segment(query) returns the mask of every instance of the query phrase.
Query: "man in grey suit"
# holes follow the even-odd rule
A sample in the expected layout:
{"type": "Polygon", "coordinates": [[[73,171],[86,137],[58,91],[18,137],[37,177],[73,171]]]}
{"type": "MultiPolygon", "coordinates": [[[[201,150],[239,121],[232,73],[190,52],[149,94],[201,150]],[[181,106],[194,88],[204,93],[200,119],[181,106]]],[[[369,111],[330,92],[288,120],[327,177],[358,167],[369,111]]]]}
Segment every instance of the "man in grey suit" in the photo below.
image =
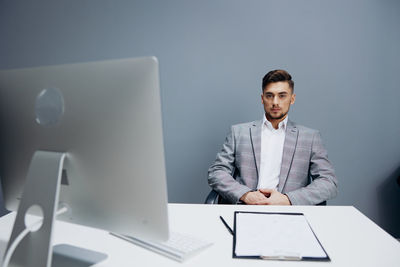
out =
{"type": "Polygon", "coordinates": [[[262,120],[232,126],[231,131],[226,138],[225,142],[215,161],[209,169],[208,183],[214,190],[218,192],[227,203],[239,203],[265,205],[313,205],[321,203],[336,196],[337,192],[337,181],[332,164],[328,159],[327,152],[323,145],[318,131],[297,124],[287,119],[290,106],[295,103],[294,84],[290,74],[283,70],[272,70],[263,77],[261,98],[265,113],[262,120]]]}

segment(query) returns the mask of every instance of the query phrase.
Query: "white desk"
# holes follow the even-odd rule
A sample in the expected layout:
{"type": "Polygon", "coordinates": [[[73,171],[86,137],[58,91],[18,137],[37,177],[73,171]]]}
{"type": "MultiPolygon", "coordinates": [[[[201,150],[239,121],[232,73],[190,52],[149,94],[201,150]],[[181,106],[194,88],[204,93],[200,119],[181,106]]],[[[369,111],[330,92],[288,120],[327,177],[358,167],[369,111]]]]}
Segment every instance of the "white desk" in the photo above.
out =
{"type": "MultiPolygon", "coordinates": [[[[112,236],[104,231],[57,221],[55,232],[55,244],[66,243],[103,252],[108,254],[108,259],[94,266],[161,266],[165,267],[172,266],[299,266],[369,266],[400,267],[400,243],[352,206],[251,206],[180,204],[169,204],[170,227],[172,231],[178,231],[191,234],[214,243],[211,247],[182,264],[146,250],[112,236]],[[232,259],[232,237],[219,219],[220,214],[227,220],[228,224],[233,225],[233,214],[234,210],[261,211],[300,212],[305,214],[315,233],[330,257],[332,262],[295,262],[273,261],[266,262],[261,260],[232,259]]],[[[12,213],[0,219],[0,248],[2,252],[9,237],[15,214],[12,213]]]]}

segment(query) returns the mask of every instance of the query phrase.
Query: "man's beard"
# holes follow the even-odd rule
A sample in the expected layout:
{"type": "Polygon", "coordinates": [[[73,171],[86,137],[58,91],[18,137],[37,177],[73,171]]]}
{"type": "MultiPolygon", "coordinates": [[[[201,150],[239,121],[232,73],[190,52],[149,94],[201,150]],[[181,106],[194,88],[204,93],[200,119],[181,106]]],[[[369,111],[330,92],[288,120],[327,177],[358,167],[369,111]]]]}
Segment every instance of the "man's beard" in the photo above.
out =
{"type": "Polygon", "coordinates": [[[278,120],[282,119],[283,118],[287,115],[287,111],[286,113],[282,113],[276,116],[272,116],[271,114],[266,112],[266,117],[271,119],[278,120]]]}

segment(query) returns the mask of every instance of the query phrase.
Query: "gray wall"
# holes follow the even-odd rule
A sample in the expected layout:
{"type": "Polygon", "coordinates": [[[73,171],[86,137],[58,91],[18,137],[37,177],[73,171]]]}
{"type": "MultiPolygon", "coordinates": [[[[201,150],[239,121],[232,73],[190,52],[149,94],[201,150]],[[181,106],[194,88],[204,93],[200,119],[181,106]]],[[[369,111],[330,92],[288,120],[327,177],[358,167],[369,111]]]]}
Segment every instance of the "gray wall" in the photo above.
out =
{"type": "Polygon", "coordinates": [[[307,0],[296,1],[172,0],[167,1],[47,0],[28,1],[0,0],[0,69],[150,55],[159,57],[160,66],[169,195],[170,202],[202,203],[209,190],[206,180],[207,171],[232,124],[261,118],[260,83],[262,76],[271,69],[285,68],[294,76],[297,101],[290,115],[291,119],[321,131],[331,159],[335,165],[340,184],[339,195],[329,205],[353,205],[391,233],[400,237],[400,189],[394,181],[400,174],[400,92],[399,88],[400,56],[400,0],[355,1],[343,0],[339,1],[307,0]]]}

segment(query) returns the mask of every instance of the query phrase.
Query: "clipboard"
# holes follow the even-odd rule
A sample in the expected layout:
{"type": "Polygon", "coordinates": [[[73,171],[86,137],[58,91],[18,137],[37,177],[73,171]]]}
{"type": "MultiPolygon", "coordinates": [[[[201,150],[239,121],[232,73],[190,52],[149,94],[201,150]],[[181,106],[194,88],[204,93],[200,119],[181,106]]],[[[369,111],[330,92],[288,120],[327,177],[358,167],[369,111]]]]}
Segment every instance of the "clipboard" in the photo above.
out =
{"type": "Polygon", "coordinates": [[[234,232],[232,258],[275,260],[302,261],[330,261],[329,257],[322,245],[315,234],[303,213],[258,212],[234,211],[234,232]]]}

